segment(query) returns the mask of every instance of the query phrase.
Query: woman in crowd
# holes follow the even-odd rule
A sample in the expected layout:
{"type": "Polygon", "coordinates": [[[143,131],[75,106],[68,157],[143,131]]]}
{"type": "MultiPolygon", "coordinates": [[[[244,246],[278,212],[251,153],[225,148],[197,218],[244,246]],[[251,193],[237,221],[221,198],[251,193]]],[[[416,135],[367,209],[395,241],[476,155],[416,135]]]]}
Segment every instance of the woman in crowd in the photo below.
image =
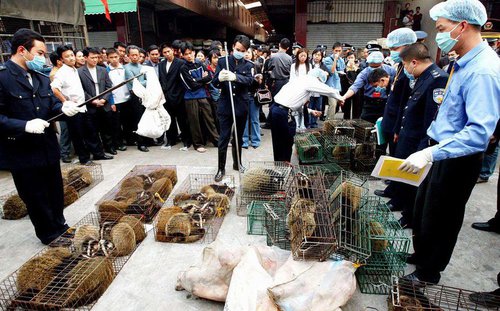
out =
{"type": "Polygon", "coordinates": [[[76,60],[75,67],[78,68],[84,66],[86,62],[84,57],[83,52],[82,50],[76,50],[75,52],[75,56],[76,60]]]}
{"type": "MultiPolygon", "coordinates": [[[[324,65],[323,61],[323,49],[318,48],[313,51],[311,59],[311,69],[318,68],[324,71],[328,74],[328,68],[324,65]]],[[[313,110],[322,111],[323,105],[323,97],[317,93],[312,93],[309,104],[309,108],[313,110]]],[[[318,118],[312,115],[305,114],[309,117],[308,128],[318,128],[317,120],[318,118]]]]}
{"type": "MultiPolygon", "coordinates": [[[[297,51],[295,62],[291,64],[290,75],[290,81],[292,81],[298,77],[305,76],[309,72],[310,68],[310,64],[309,57],[307,49],[302,48],[297,51]]],[[[298,133],[304,131],[306,127],[304,117],[308,114],[303,111],[297,111],[293,112],[295,119],[298,133]]],[[[304,106],[304,110],[308,109],[304,106]]]]}
{"type": "MultiPolygon", "coordinates": [[[[348,85],[347,88],[348,88],[353,84],[361,70],[358,64],[358,60],[356,58],[355,53],[351,51],[347,53],[346,76],[348,85]]],[[[361,111],[361,103],[360,98],[358,94],[348,99],[344,104],[343,109],[344,115],[344,119],[351,119],[351,111],[352,113],[352,118],[359,118],[361,111]]]]}
{"type": "Polygon", "coordinates": [[[201,50],[196,53],[196,58],[200,63],[205,64],[206,58],[204,53],[203,50],[201,50]]]}

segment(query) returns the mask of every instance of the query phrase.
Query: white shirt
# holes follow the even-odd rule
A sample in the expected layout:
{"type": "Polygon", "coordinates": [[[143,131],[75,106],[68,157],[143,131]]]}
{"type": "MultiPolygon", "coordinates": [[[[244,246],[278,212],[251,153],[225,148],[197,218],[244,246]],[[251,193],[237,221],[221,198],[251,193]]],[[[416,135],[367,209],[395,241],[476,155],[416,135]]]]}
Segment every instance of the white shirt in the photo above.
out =
{"type": "Polygon", "coordinates": [[[294,62],[291,66],[290,73],[290,81],[298,77],[307,75],[306,64],[300,64],[297,72],[295,67],[296,65],[294,62]]]}
{"type": "Polygon", "coordinates": [[[91,67],[87,67],[90,73],[94,83],[95,87],[96,95],[100,93],[99,90],[97,75],[97,72],[96,67],[90,68],[91,67]]]}
{"type": "Polygon", "coordinates": [[[313,76],[305,75],[294,79],[285,84],[275,97],[274,99],[276,103],[289,108],[295,111],[299,110],[309,99],[312,93],[316,93],[337,99],[340,99],[340,95],[338,90],[334,89],[323,83],[313,76]]]}
{"type": "MultiPolygon", "coordinates": [[[[114,87],[125,80],[125,71],[122,64],[119,64],[116,68],[110,65],[108,66],[109,70],[108,74],[112,83],[114,87]]],[[[113,91],[112,92],[113,96],[114,104],[118,104],[126,102],[130,99],[130,94],[128,89],[126,85],[125,85],[113,91]]]]}
{"type": "MultiPolygon", "coordinates": [[[[54,76],[54,79],[51,83],[51,87],[60,91],[67,99],[75,102],[79,104],[85,102],[85,97],[84,92],[78,72],[76,68],[70,67],[65,64],[58,70],[54,76]]],[[[85,106],[82,108],[86,108],[85,106]]]]}
{"type": "Polygon", "coordinates": [[[166,64],[166,72],[168,73],[170,67],[172,63],[172,62],[167,61],[166,64]]]}

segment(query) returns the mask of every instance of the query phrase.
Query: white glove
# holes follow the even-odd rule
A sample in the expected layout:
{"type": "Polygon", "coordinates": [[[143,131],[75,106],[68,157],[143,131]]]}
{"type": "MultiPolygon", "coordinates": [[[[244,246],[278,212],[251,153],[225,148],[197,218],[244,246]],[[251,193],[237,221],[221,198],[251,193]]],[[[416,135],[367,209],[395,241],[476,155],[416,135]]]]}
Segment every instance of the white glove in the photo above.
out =
{"type": "Polygon", "coordinates": [[[43,134],[45,129],[46,128],[50,125],[47,121],[38,118],[26,122],[25,130],[27,133],[38,134],[43,134]]]}
{"type": "Polygon", "coordinates": [[[232,72],[225,69],[223,69],[219,74],[219,81],[223,82],[226,81],[236,81],[236,74],[235,74],[232,72]]]}
{"type": "Polygon", "coordinates": [[[433,161],[432,150],[432,146],[412,154],[402,163],[398,169],[405,172],[412,173],[416,174],[429,163],[433,161]]]}
{"type": "Polygon", "coordinates": [[[80,107],[79,109],[78,104],[72,101],[65,101],[63,104],[61,111],[62,109],[62,111],[65,115],[70,117],[75,115],[80,112],[80,107]]]}

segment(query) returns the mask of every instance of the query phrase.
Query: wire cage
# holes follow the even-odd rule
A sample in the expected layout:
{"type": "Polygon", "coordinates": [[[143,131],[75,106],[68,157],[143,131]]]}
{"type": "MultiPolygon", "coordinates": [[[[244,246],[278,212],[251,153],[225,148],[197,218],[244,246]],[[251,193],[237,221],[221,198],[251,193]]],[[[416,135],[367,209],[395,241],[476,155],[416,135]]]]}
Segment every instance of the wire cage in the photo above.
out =
{"type": "Polygon", "coordinates": [[[11,220],[15,220],[20,219],[28,215],[28,212],[25,204],[18,194],[16,190],[14,190],[7,194],[0,196],[0,214],[2,219],[11,220]]]}
{"type": "Polygon", "coordinates": [[[253,201],[248,205],[247,220],[247,234],[252,235],[266,235],[265,224],[266,212],[266,208],[268,204],[273,204],[272,200],[270,203],[263,201],[253,201]]]}
{"type": "Polygon", "coordinates": [[[354,139],[347,136],[337,135],[333,136],[324,134],[323,137],[322,144],[324,148],[325,160],[330,163],[336,163],[344,169],[349,170],[350,169],[351,157],[352,151],[356,145],[356,143],[354,139]]]}
{"type": "Polygon", "coordinates": [[[328,204],[323,173],[320,168],[315,171],[305,174],[301,172],[294,174],[294,178],[286,200],[286,205],[289,211],[287,218],[287,223],[290,233],[291,249],[294,259],[299,260],[315,260],[324,261],[332,254],[335,249],[337,243],[334,228],[332,207],[328,204]]]}
{"type": "Polygon", "coordinates": [[[352,124],[355,130],[354,133],[354,138],[355,138],[357,142],[362,143],[370,142],[374,141],[374,135],[371,130],[374,130],[375,126],[373,123],[360,119],[352,119],[352,124]]]}
{"type": "Polygon", "coordinates": [[[491,295],[491,300],[489,303],[485,301],[480,301],[481,305],[477,303],[478,301],[474,299],[473,291],[441,285],[435,285],[417,281],[413,282],[397,277],[392,277],[392,286],[388,301],[388,310],[393,311],[405,310],[410,311],[430,310],[437,311],[442,311],[461,310],[465,311],[474,310],[500,310],[500,297],[491,295]]]}
{"type": "MultiPolygon", "coordinates": [[[[108,257],[105,253],[95,252],[93,256],[87,252],[79,252],[75,246],[74,239],[78,237],[76,233],[80,228],[94,226],[99,227],[107,222],[96,213],[90,213],[64,234],[25,263],[17,270],[0,283],[0,310],[90,310],[105,291],[126,263],[139,244],[134,245],[132,252],[124,256],[114,256],[114,251],[120,248],[120,241],[113,239],[114,245],[109,249],[111,253],[108,257]]],[[[144,226],[140,218],[135,218],[137,225],[132,229],[129,224],[128,230],[132,230],[132,237],[135,238],[135,232],[142,231],[145,236],[144,226]]],[[[118,237],[116,230],[112,227],[112,237],[118,237]]],[[[98,241],[97,245],[105,244],[112,245],[107,241],[98,241]]],[[[120,222],[124,228],[129,219],[120,222]]]]}
{"type": "Polygon", "coordinates": [[[290,233],[288,229],[287,221],[288,209],[287,209],[284,201],[274,201],[268,203],[264,205],[265,215],[265,224],[264,224],[266,235],[266,241],[268,246],[273,246],[273,245],[285,250],[291,250],[290,237],[290,233]]]}
{"type": "Polygon", "coordinates": [[[357,173],[361,174],[368,175],[372,172],[376,164],[376,144],[371,142],[366,142],[362,143],[357,143],[353,153],[353,157],[352,170],[357,173]]]}
{"type": "Polygon", "coordinates": [[[68,206],[90,190],[103,180],[103,173],[101,165],[96,163],[93,163],[88,165],[72,164],[67,164],[62,166],[61,169],[64,191],[64,206],[68,206]]]}
{"type": "Polygon", "coordinates": [[[155,219],[154,224],[155,239],[160,242],[181,243],[212,243],[216,238],[225,216],[229,211],[231,203],[236,189],[234,176],[230,175],[226,175],[222,181],[217,183],[213,181],[213,175],[209,174],[190,174],[179,186],[172,194],[160,211],[155,219]]]}
{"type": "Polygon", "coordinates": [[[114,187],[99,200],[96,204],[97,211],[101,214],[103,218],[109,219],[113,218],[118,219],[127,214],[139,215],[144,215],[144,219],[148,224],[152,221],[172,191],[177,182],[177,171],[176,166],[154,165],[137,165],[114,187]]]}
{"type": "Polygon", "coordinates": [[[319,141],[317,137],[311,133],[303,133],[299,134],[295,134],[294,141],[298,156],[299,163],[319,163],[323,161],[324,157],[323,152],[323,148],[319,141]]]}
{"type": "Polygon", "coordinates": [[[324,179],[324,184],[326,189],[328,189],[334,184],[337,179],[341,174],[342,168],[338,164],[334,163],[323,163],[325,164],[307,165],[299,165],[294,168],[294,173],[301,172],[308,175],[315,172],[319,169],[323,173],[324,179]]]}
{"type": "Polygon", "coordinates": [[[286,196],[286,190],[291,186],[293,166],[287,162],[257,161],[250,161],[248,167],[241,180],[238,201],[237,215],[246,217],[248,206],[252,201],[284,201],[286,196]]]}
{"type": "Polygon", "coordinates": [[[355,130],[353,126],[353,122],[349,120],[337,119],[332,119],[324,121],[323,126],[324,134],[328,136],[344,136],[352,138],[354,138],[355,130]]]}
{"type": "Polygon", "coordinates": [[[368,195],[368,186],[366,177],[347,171],[342,171],[341,174],[327,192],[329,204],[333,212],[334,229],[337,237],[338,245],[333,257],[359,263],[365,263],[370,256],[371,250],[366,214],[360,212],[363,200],[368,195]]]}

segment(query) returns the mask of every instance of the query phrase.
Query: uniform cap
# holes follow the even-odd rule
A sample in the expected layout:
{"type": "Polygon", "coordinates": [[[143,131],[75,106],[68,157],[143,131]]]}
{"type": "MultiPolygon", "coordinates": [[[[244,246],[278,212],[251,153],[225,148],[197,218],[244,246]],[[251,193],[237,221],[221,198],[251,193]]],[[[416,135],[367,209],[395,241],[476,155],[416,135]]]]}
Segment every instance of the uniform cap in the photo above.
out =
{"type": "Polygon", "coordinates": [[[394,48],[412,44],[416,42],[417,40],[417,36],[415,32],[409,28],[404,27],[395,30],[389,33],[387,37],[386,44],[388,48],[394,48]]]}
{"type": "Polygon", "coordinates": [[[424,31],[418,30],[420,31],[415,31],[416,37],[417,35],[417,40],[421,40],[427,38],[428,34],[424,31]]]}
{"type": "Polygon", "coordinates": [[[367,63],[381,63],[384,61],[384,57],[382,53],[378,51],[373,51],[375,52],[370,53],[368,57],[367,58],[367,63]]]}
{"type": "Polygon", "coordinates": [[[382,48],[382,46],[378,44],[370,43],[372,44],[367,44],[366,47],[367,48],[369,53],[375,52],[376,51],[380,51],[382,48]]]}
{"type": "Polygon", "coordinates": [[[471,24],[483,26],[487,20],[487,13],[485,8],[483,4],[478,0],[448,0],[448,1],[439,3],[430,9],[430,16],[434,21],[441,17],[457,22],[466,21],[471,24]]]}

